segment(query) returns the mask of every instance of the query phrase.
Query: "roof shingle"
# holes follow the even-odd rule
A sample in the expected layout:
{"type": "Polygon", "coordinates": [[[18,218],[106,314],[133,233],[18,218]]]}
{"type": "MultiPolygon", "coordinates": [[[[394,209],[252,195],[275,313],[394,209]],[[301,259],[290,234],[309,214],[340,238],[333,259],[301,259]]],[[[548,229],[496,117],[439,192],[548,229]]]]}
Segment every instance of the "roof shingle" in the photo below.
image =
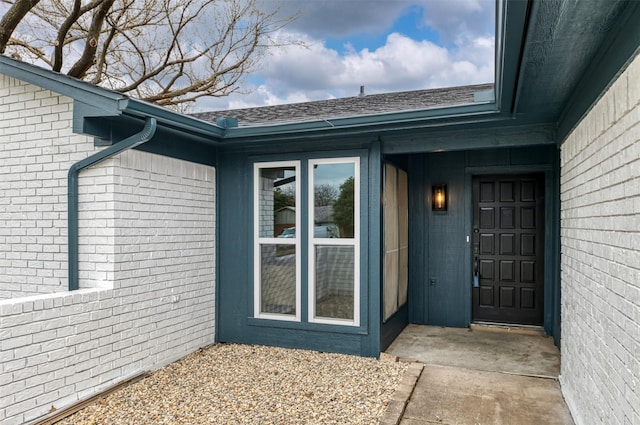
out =
{"type": "Polygon", "coordinates": [[[308,102],[210,112],[195,113],[190,115],[205,121],[215,122],[217,117],[238,118],[238,126],[248,126],[321,120],[395,112],[454,106],[474,103],[474,95],[478,92],[494,89],[493,83],[467,86],[377,94],[308,102]]]}

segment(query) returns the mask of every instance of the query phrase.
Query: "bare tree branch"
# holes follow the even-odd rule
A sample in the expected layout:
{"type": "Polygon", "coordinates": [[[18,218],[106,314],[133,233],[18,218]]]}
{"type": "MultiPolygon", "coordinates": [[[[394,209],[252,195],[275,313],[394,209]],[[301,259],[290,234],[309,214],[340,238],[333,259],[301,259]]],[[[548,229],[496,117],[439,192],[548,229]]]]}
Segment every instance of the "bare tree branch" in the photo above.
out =
{"type": "Polygon", "coordinates": [[[54,50],[52,70],[56,71],[60,71],[62,67],[62,56],[65,38],[67,34],[80,15],[81,7],[81,0],[74,0],[73,8],[71,12],[60,28],[57,37],[54,50]]]}
{"type": "Polygon", "coordinates": [[[20,40],[18,40],[11,38],[7,44],[9,46],[19,46],[29,52],[33,54],[44,62],[50,64],[46,56],[45,52],[20,40]]]}
{"type": "Polygon", "coordinates": [[[95,12],[93,18],[92,22],[87,35],[84,51],[81,57],[72,67],[68,72],[68,75],[78,78],[83,78],[89,68],[93,65],[98,45],[98,41],[102,26],[108,12],[115,0],[104,0],[95,12]]]}
{"type": "Polygon", "coordinates": [[[0,54],[4,53],[7,45],[14,31],[18,25],[30,11],[34,7],[38,4],[39,0],[16,0],[5,14],[0,21],[0,54]]]}
{"type": "MultiPolygon", "coordinates": [[[[16,0],[11,9],[18,3],[30,6],[13,28],[7,45],[11,52],[32,61],[123,93],[129,93],[145,100],[168,106],[184,105],[206,96],[224,96],[242,91],[242,79],[253,69],[268,49],[290,44],[302,44],[295,41],[280,38],[279,31],[295,17],[280,17],[277,10],[263,10],[261,6],[272,4],[258,0],[49,0],[39,3],[35,0],[16,0]]],[[[8,20],[6,13],[1,22],[8,20]]]]}

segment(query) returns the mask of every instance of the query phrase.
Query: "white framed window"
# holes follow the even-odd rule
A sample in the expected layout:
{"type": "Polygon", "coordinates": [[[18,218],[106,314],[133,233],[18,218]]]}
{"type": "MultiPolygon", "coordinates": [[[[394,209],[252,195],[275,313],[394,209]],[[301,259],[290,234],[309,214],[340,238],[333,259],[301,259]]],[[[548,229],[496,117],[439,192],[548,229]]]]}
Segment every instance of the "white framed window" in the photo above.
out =
{"type": "Polygon", "coordinates": [[[308,195],[308,230],[309,239],[308,249],[309,269],[308,292],[309,322],[359,326],[360,318],[360,188],[360,167],[359,158],[330,158],[309,160],[308,195]]]}
{"type": "Polygon", "coordinates": [[[300,215],[300,161],[281,161],[283,162],[254,163],[254,317],[268,319],[294,321],[301,321],[301,294],[300,215]]]}

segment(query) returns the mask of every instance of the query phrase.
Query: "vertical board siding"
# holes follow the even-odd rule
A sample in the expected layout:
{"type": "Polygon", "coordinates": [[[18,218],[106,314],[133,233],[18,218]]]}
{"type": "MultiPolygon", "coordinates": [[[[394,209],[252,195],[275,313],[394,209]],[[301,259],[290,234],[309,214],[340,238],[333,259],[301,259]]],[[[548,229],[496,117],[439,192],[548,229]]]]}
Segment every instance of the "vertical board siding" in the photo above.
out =
{"type": "Polygon", "coordinates": [[[408,165],[409,201],[409,292],[408,313],[409,323],[426,324],[428,320],[428,306],[426,292],[426,283],[425,278],[428,274],[428,263],[427,259],[428,247],[428,234],[426,230],[428,223],[426,218],[427,196],[425,185],[425,176],[426,168],[424,162],[424,155],[410,155],[408,165]]]}
{"type": "MultiPolygon", "coordinates": [[[[217,339],[222,342],[230,342],[274,345],[373,356],[379,355],[380,339],[379,321],[380,313],[380,275],[380,251],[380,160],[379,147],[373,146],[367,151],[328,151],[317,153],[283,153],[279,155],[252,155],[234,152],[219,152],[217,172],[220,180],[226,183],[219,187],[218,227],[220,246],[218,260],[218,299],[223,300],[218,306],[217,339]],[[331,157],[342,158],[353,157],[357,154],[360,158],[361,182],[361,202],[360,216],[362,233],[361,237],[360,292],[359,304],[361,321],[359,326],[346,326],[331,324],[310,323],[308,315],[308,271],[306,254],[302,259],[301,322],[291,322],[254,318],[253,273],[253,182],[252,178],[254,162],[301,160],[301,177],[307,173],[307,160],[331,157]],[[374,167],[369,167],[369,161],[376,161],[374,167]]],[[[305,213],[308,198],[302,192],[301,199],[303,228],[306,224],[305,213]]],[[[309,245],[303,233],[301,247],[309,245]]]]}
{"type": "Polygon", "coordinates": [[[467,326],[469,322],[468,295],[472,278],[467,273],[468,268],[465,263],[466,251],[469,246],[465,239],[465,220],[469,214],[465,207],[465,159],[464,152],[446,152],[429,154],[426,160],[426,166],[428,173],[425,190],[428,195],[427,210],[428,232],[428,250],[429,274],[425,277],[429,307],[428,324],[435,325],[457,327],[467,326]],[[444,212],[431,212],[431,188],[433,184],[447,184],[448,211],[444,212]]]}
{"type": "MultiPolygon", "coordinates": [[[[471,201],[471,176],[476,173],[507,174],[546,170],[550,178],[550,190],[545,194],[547,211],[554,211],[558,204],[558,192],[552,181],[554,164],[557,160],[557,149],[552,146],[536,146],[523,148],[503,148],[410,155],[409,160],[409,206],[410,210],[409,271],[409,307],[408,316],[411,323],[460,327],[467,327],[471,320],[471,296],[472,274],[470,260],[471,244],[466,242],[466,235],[470,236],[472,216],[471,201]],[[447,212],[431,212],[431,188],[432,184],[447,184],[449,203],[447,212]]],[[[547,302],[553,312],[559,303],[558,296],[552,297],[558,286],[557,277],[551,268],[545,275],[545,294],[549,290],[550,298],[547,302]]],[[[547,246],[548,257],[553,259],[559,253],[551,248],[558,237],[552,230],[557,228],[557,217],[550,213],[547,234],[551,232],[547,246]]],[[[553,330],[555,315],[549,318],[548,328],[553,330]]]]}

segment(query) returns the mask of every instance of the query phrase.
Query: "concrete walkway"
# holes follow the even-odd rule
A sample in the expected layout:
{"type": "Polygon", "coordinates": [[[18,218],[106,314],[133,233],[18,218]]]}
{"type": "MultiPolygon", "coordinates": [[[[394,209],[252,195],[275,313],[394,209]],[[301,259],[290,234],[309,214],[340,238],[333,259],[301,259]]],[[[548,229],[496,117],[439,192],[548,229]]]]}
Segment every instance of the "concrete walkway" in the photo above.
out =
{"type": "Polygon", "coordinates": [[[573,421],[562,396],[557,378],[559,370],[560,353],[549,338],[534,334],[513,332],[460,329],[409,325],[387,351],[388,354],[397,356],[404,360],[418,361],[425,365],[406,401],[401,414],[387,422],[403,425],[454,424],[467,425],[530,425],[547,424],[572,425],[573,421]]]}

